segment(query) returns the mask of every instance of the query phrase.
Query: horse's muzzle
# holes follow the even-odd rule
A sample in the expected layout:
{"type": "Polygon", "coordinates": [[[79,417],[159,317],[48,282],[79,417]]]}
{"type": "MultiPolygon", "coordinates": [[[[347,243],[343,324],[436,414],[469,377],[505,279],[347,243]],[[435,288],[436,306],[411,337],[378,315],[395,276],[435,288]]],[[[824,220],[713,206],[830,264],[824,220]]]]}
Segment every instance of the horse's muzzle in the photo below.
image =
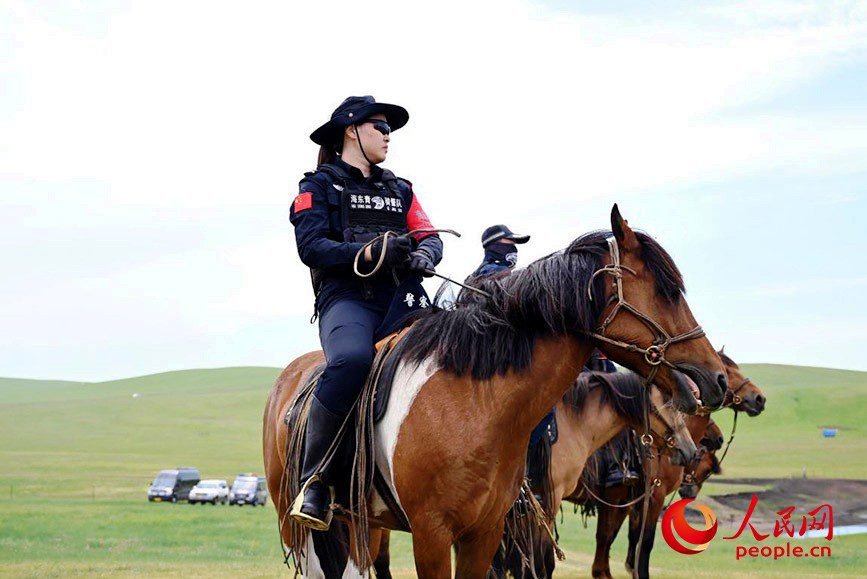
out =
{"type": "Polygon", "coordinates": [[[681,466],[685,467],[691,462],[692,458],[691,456],[687,456],[687,453],[679,447],[675,447],[672,451],[670,457],[670,462],[675,466],[681,466]]]}
{"type": "Polygon", "coordinates": [[[713,371],[696,366],[685,364],[678,364],[673,373],[683,394],[690,393],[698,406],[713,410],[720,408],[723,404],[728,387],[727,377],[724,372],[713,371]]]}
{"type": "Polygon", "coordinates": [[[757,416],[763,412],[766,400],[764,396],[758,393],[757,395],[744,398],[740,405],[747,414],[751,417],[757,416]]]}
{"type": "Polygon", "coordinates": [[[679,489],[679,495],[683,498],[695,498],[698,493],[698,485],[691,485],[683,484],[679,489]]]}

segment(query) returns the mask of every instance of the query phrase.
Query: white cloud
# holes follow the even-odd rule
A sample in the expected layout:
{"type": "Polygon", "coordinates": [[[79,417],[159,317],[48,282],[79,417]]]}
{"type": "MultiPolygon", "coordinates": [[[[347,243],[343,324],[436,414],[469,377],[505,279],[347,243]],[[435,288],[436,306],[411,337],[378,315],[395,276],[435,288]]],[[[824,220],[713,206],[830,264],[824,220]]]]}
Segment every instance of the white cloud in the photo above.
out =
{"type": "MultiPolygon", "coordinates": [[[[862,4],[735,4],[647,19],[618,14],[563,13],[520,1],[442,2],[424,7],[408,2],[356,3],[188,3],[132,2],[119,8],[70,10],[47,17],[44,7],[14,0],[0,6],[0,40],[12,47],[12,56],[0,69],[4,83],[15,83],[21,98],[0,113],[0,131],[11,144],[0,148],[0,204],[22,204],[2,187],[3,182],[93,180],[105,184],[107,192],[95,207],[90,197],[69,213],[77,227],[97,230],[113,219],[122,227],[130,206],[189,216],[203,239],[219,246],[217,263],[201,245],[155,258],[150,266],[110,256],[113,271],[100,279],[160,291],[169,275],[192,288],[201,288],[191,272],[218,272],[212,294],[185,290],[179,320],[204,320],[213,311],[238,321],[307,313],[310,299],[306,269],[297,261],[287,233],[286,204],[302,172],[312,168],[316,150],[306,137],[347,94],[368,94],[409,107],[410,125],[396,134],[389,166],[411,179],[435,224],[465,232],[463,240],[446,240],[449,257],[442,269],[462,279],[479,261],[478,235],[487,222],[507,222],[536,235],[526,254],[535,257],[562,245],[577,232],[606,224],[577,211],[574,219],[561,212],[587,200],[782,167],[819,172],[861,166],[865,150],[863,109],[831,116],[794,117],[746,115],[721,119],[718,111],[771,98],[866,48],[867,16],[862,4]],[[280,217],[262,221],[261,231],[247,224],[239,241],[231,223],[198,223],[195,211],[253,206],[280,217]],[[574,232],[551,227],[552,222],[574,223],[574,232]],[[233,239],[234,250],[217,241],[222,236],[233,239]]],[[[51,199],[33,198],[34,220],[56,219],[51,199]]],[[[88,295],[71,292],[72,307],[87,310],[88,295]]],[[[27,257],[13,262],[27,280],[27,257]]],[[[63,202],[76,207],[76,196],[63,202]]]]}

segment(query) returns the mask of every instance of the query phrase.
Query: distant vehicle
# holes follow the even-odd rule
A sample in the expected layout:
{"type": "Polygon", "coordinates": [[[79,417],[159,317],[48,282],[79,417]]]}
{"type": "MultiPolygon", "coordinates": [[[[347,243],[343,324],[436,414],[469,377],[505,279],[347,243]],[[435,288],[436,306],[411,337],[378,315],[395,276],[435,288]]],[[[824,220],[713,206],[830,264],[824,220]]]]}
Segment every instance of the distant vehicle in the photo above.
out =
{"type": "Polygon", "coordinates": [[[210,479],[201,481],[193,487],[189,494],[188,502],[191,504],[198,503],[210,503],[215,506],[218,502],[224,504],[228,501],[229,489],[227,481],[214,479],[210,479]]]}
{"type": "Polygon", "coordinates": [[[247,504],[254,505],[265,505],[268,497],[266,486],[265,478],[251,473],[238,474],[233,484],[229,496],[229,505],[242,505],[247,504]]]}
{"type": "Polygon", "coordinates": [[[180,500],[187,500],[191,489],[200,481],[200,474],[197,469],[190,467],[180,467],[176,469],[160,471],[148,490],[148,500],[152,502],[170,502],[174,503],[180,500]]]}

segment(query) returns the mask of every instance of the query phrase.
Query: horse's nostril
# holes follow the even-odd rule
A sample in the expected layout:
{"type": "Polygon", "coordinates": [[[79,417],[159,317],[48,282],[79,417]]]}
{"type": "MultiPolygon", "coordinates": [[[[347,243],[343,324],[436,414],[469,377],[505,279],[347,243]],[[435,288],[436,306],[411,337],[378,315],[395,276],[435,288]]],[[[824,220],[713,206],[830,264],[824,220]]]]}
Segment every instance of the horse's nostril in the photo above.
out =
{"type": "Polygon", "coordinates": [[[727,378],[725,373],[718,373],[717,378],[717,382],[722,391],[724,392],[728,389],[728,385],[727,378]]]}
{"type": "Polygon", "coordinates": [[[756,398],[756,404],[759,409],[763,409],[765,405],[765,401],[766,401],[765,397],[761,395],[757,395],[756,398]]]}
{"type": "Polygon", "coordinates": [[[724,443],[724,438],[720,436],[721,437],[717,437],[717,444],[718,448],[721,448],[724,443]]]}

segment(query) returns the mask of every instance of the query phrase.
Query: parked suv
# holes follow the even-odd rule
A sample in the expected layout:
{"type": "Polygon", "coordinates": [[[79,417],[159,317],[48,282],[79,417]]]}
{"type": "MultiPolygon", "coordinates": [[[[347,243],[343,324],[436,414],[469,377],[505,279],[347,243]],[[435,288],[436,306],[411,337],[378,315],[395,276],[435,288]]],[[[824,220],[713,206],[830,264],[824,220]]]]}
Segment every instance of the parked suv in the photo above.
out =
{"type": "Polygon", "coordinates": [[[242,505],[247,504],[254,505],[265,505],[267,501],[268,495],[264,477],[259,477],[251,473],[244,473],[237,476],[232,486],[229,496],[229,505],[242,505]]]}
{"type": "Polygon", "coordinates": [[[225,504],[228,500],[229,488],[226,480],[209,479],[201,481],[190,491],[188,502],[191,504],[198,503],[210,503],[215,506],[218,502],[225,504]]]}
{"type": "Polygon", "coordinates": [[[197,469],[190,467],[180,467],[176,469],[160,471],[148,490],[148,500],[152,502],[176,502],[180,500],[187,500],[191,489],[200,481],[200,475],[197,469]]]}

